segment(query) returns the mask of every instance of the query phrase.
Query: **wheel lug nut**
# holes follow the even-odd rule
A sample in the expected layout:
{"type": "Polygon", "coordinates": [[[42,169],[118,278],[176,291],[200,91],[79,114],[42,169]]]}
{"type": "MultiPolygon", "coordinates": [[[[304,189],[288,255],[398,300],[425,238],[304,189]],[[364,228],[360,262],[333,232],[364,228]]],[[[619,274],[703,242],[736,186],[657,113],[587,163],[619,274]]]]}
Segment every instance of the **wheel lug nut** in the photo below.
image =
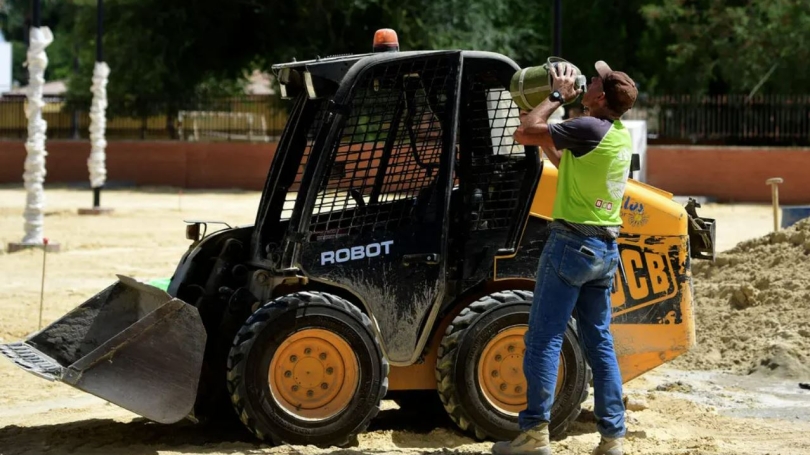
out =
{"type": "Polygon", "coordinates": [[[508,352],[513,353],[515,350],[514,346],[510,345],[509,347],[508,345],[508,352]]]}
{"type": "Polygon", "coordinates": [[[299,390],[299,386],[297,385],[293,385],[292,387],[292,391],[295,392],[297,392],[299,390]]]}
{"type": "Polygon", "coordinates": [[[500,362],[502,360],[502,356],[499,354],[497,354],[494,359],[496,360],[494,361],[500,362]]]}
{"type": "Polygon", "coordinates": [[[286,372],[285,370],[284,376],[288,378],[292,376],[292,372],[288,370],[286,372]]]}
{"type": "Polygon", "coordinates": [[[515,392],[517,393],[521,393],[522,391],[522,387],[520,386],[516,386],[515,388],[515,392]]]}
{"type": "Polygon", "coordinates": [[[297,357],[296,355],[291,355],[290,358],[290,362],[296,362],[298,358],[297,357]]]}
{"type": "Polygon", "coordinates": [[[327,356],[326,353],[321,353],[319,356],[319,357],[321,360],[325,360],[327,356]]]}
{"type": "Polygon", "coordinates": [[[308,389],[307,394],[308,397],[312,397],[314,394],[313,390],[309,390],[308,389]]]}
{"type": "Polygon", "coordinates": [[[304,351],[305,356],[306,355],[309,355],[311,353],[311,349],[310,348],[306,348],[304,351]]]}
{"type": "Polygon", "coordinates": [[[500,387],[501,390],[504,391],[507,389],[507,385],[504,383],[505,384],[501,384],[500,387]]]}
{"type": "Polygon", "coordinates": [[[493,370],[491,373],[492,377],[498,377],[499,374],[497,370],[493,370]]]}
{"type": "Polygon", "coordinates": [[[322,389],[326,390],[328,388],[328,384],[326,383],[322,383],[321,386],[322,389]]]}
{"type": "Polygon", "coordinates": [[[333,374],[333,370],[334,371],[332,367],[328,367],[326,370],[326,373],[329,375],[333,374]]]}

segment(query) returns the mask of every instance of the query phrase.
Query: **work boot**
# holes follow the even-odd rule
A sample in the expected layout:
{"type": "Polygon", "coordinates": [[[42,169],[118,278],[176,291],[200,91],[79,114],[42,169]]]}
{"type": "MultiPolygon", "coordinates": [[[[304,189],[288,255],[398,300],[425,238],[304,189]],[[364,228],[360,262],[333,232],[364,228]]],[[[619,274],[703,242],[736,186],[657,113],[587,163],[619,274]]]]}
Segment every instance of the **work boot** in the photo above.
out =
{"type": "Polygon", "coordinates": [[[551,455],[551,448],[549,440],[549,435],[548,422],[521,433],[513,441],[504,441],[494,444],[491,452],[495,455],[551,455]]]}
{"type": "Polygon", "coordinates": [[[608,438],[603,436],[600,441],[599,445],[593,450],[592,455],[623,455],[623,443],[624,439],[623,437],[615,438],[608,438]]]}

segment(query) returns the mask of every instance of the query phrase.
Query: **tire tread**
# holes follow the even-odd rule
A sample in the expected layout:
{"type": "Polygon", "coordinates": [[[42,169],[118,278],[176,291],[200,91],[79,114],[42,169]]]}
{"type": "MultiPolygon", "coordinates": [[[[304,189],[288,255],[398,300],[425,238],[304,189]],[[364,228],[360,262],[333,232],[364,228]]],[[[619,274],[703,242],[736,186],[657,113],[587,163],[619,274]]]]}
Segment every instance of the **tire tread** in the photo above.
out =
{"type": "MultiPolygon", "coordinates": [[[[249,416],[246,406],[247,394],[241,381],[248,357],[247,353],[256,334],[260,333],[265,323],[291,308],[295,308],[308,305],[328,305],[339,309],[357,319],[371,335],[378,350],[382,352],[378,338],[374,334],[370,319],[356,305],[335,295],[312,291],[303,291],[280,297],[267,303],[251,315],[240,330],[234,340],[227,364],[227,385],[233,405],[243,424],[259,439],[265,441],[269,440],[278,445],[285,443],[279,436],[273,433],[266,434],[257,427],[255,420],[249,416]]],[[[360,424],[354,430],[326,445],[345,446],[367,429],[370,423],[380,412],[380,403],[387,392],[390,366],[385,356],[381,356],[381,385],[376,404],[360,424]]]]}
{"type": "MultiPolygon", "coordinates": [[[[533,296],[531,292],[519,290],[511,290],[497,292],[486,296],[472,303],[458,314],[449,326],[438,350],[438,355],[435,372],[437,381],[437,390],[446,411],[455,424],[480,440],[484,440],[489,435],[484,428],[477,425],[459,401],[455,383],[452,379],[453,370],[455,366],[456,351],[464,331],[487,312],[505,304],[531,301],[533,296]]],[[[581,413],[582,405],[589,395],[589,387],[585,386],[576,406],[564,420],[555,428],[555,435],[564,434],[572,422],[576,420],[581,413]]],[[[591,369],[586,366],[586,385],[590,382],[591,369]]]]}

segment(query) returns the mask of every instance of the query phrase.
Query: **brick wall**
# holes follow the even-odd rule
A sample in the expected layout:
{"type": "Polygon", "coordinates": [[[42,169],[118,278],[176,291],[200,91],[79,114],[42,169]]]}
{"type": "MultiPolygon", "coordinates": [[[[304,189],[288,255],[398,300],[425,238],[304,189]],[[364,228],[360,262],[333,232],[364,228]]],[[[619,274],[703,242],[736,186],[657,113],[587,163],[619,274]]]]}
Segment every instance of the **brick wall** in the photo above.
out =
{"type": "MultiPolygon", "coordinates": [[[[137,185],[164,185],[189,188],[240,188],[254,190],[262,189],[277,143],[215,143],[115,141],[107,143],[106,156],[108,181],[137,185]]],[[[53,141],[46,142],[47,155],[46,160],[47,175],[45,184],[89,182],[86,162],[90,151],[90,143],[85,141],[53,141]]],[[[21,182],[26,153],[23,142],[2,141],[0,145],[0,183],[10,183],[21,182]]]]}
{"type": "MultiPolygon", "coordinates": [[[[787,204],[810,204],[810,148],[701,147],[687,146],[649,146],[647,154],[647,178],[649,184],[680,195],[697,195],[713,197],[722,202],[769,202],[771,193],[764,181],[772,177],[782,177],[785,181],[780,187],[780,202],[787,204]]],[[[139,185],[164,185],[189,188],[237,188],[261,190],[277,144],[115,141],[109,143],[107,149],[108,181],[139,185]]],[[[88,182],[86,162],[91,147],[87,141],[51,141],[45,143],[48,152],[46,184],[88,182]]],[[[19,141],[0,141],[0,183],[21,183],[25,156],[24,143],[19,141]]]]}
{"type": "Polygon", "coordinates": [[[785,182],[779,186],[779,203],[792,204],[810,204],[810,148],[709,147],[685,146],[648,146],[647,179],[649,184],[679,195],[697,195],[714,197],[720,202],[771,202],[771,188],[764,183],[768,178],[781,177],[785,182]]]}

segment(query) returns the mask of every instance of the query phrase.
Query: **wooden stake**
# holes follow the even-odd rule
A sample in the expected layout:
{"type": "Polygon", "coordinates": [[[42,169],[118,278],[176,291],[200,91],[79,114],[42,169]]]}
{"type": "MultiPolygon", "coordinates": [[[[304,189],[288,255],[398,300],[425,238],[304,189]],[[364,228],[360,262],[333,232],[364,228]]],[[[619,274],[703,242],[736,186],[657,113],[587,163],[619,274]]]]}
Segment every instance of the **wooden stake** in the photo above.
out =
{"type": "Polygon", "coordinates": [[[766,180],[766,185],[771,185],[772,191],[773,220],[774,224],[774,232],[779,231],[779,215],[778,186],[779,184],[783,183],[783,179],[778,177],[766,180]]]}

